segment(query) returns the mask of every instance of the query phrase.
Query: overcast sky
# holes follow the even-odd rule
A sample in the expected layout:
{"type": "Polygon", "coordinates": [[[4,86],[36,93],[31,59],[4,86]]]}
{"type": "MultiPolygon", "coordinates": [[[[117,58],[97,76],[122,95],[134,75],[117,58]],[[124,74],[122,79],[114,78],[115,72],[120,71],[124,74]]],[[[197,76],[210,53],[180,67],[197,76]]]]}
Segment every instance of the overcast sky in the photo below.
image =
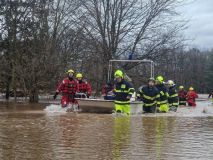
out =
{"type": "Polygon", "coordinates": [[[189,44],[193,47],[195,46],[200,48],[201,49],[208,49],[213,48],[213,0],[189,0],[189,4],[188,2],[184,7],[181,7],[182,14],[190,20],[188,26],[189,24],[189,28],[185,31],[185,35],[188,39],[189,38],[193,40],[187,43],[189,44]]]}

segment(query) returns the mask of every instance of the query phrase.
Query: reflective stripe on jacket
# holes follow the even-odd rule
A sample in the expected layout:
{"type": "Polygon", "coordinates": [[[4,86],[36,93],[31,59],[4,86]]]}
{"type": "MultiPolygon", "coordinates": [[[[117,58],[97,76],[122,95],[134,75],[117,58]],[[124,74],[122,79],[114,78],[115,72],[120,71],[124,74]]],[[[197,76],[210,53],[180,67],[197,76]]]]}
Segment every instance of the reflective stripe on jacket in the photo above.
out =
{"type": "Polygon", "coordinates": [[[179,105],[178,98],[178,94],[175,88],[176,87],[170,87],[168,93],[169,94],[168,101],[170,106],[178,106],[179,105]]]}
{"type": "Polygon", "coordinates": [[[115,83],[114,94],[115,92],[115,103],[120,104],[126,104],[130,103],[130,100],[126,97],[129,96],[130,98],[135,91],[131,84],[124,80],[123,80],[119,83],[115,83]]]}
{"type": "Polygon", "coordinates": [[[144,102],[144,106],[153,106],[157,104],[157,103],[160,104],[160,94],[157,88],[156,87],[152,87],[146,86],[142,88],[139,92],[138,97],[144,102]]]}
{"type": "Polygon", "coordinates": [[[164,84],[158,84],[160,85],[156,85],[156,88],[159,90],[160,94],[160,99],[159,97],[160,104],[167,104],[168,102],[168,93],[166,88],[164,84]]]}

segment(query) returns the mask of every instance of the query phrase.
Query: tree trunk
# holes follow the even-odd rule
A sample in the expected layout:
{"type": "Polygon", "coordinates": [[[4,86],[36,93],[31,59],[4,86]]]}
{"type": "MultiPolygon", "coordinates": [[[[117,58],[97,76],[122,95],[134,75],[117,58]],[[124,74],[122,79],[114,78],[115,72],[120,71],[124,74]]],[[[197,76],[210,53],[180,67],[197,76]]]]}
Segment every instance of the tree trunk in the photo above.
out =
{"type": "Polygon", "coordinates": [[[9,100],[10,94],[10,84],[9,80],[6,84],[6,97],[5,95],[6,100],[9,100]]]}
{"type": "Polygon", "coordinates": [[[37,88],[33,88],[30,92],[29,97],[29,102],[32,103],[38,103],[39,99],[38,90],[37,88]]]}

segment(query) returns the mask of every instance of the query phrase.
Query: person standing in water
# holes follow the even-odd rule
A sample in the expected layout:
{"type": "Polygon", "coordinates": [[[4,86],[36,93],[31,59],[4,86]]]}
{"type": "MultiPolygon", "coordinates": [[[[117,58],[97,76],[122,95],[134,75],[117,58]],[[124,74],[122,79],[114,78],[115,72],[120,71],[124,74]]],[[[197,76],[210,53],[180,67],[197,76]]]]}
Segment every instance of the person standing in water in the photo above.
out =
{"type": "Polygon", "coordinates": [[[184,90],[184,86],[179,86],[179,90],[178,94],[179,100],[179,105],[182,106],[186,106],[186,102],[187,92],[184,90]]]}
{"type": "Polygon", "coordinates": [[[56,99],[58,94],[61,93],[62,93],[61,104],[61,105],[63,108],[68,106],[70,103],[73,104],[77,104],[77,101],[75,99],[75,95],[78,91],[79,92],[78,84],[76,80],[74,78],[74,71],[71,69],[67,71],[67,78],[66,78],[58,85],[57,89],[53,98],[56,99]]]}
{"type": "Polygon", "coordinates": [[[122,71],[120,70],[118,70],[114,73],[115,81],[116,79],[114,91],[115,97],[114,101],[115,107],[116,114],[117,113],[123,113],[129,115],[130,115],[130,100],[132,96],[135,91],[131,84],[124,80],[124,75],[122,71]]]}
{"type": "Polygon", "coordinates": [[[159,91],[155,86],[155,80],[154,78],[150,78],[148,81],[148,82],[147,86],[142,87],[139,92],[137,96],[139,100],[142,100],[144,104],[143,107],[144,114],[145,113],[155,113],[156,111],[157,102],[159,104],[160,104],[159,101],[160,96],[159,91]]]}
{"type": "Polygon", "coordinates": [[[164,112],[164,113],[169,111],[168,100],[168,94],[166,86],[164,84],[164,78],[162,76],[158,76],[156,79],[156,87],[159,91],[160,92],[160,96],[158,108],[159,112],[164,112]]]}
{"type": "Polygon", "coordinates": [[[178,101],[178,93],[177,93],[174,81],[170,80],[169,79],[167,83],[168,87],[168,93],[169,97],[168,95],[169,110],[172,111],[176,112],[179,104],[178,101]]]}
{"type": "Polygon", "coordinates": [[[79,72],[76,76],[77,81],[79,89],[79,93],[86,94],[82,96],[83,95],[77,95],[78,98],[89,98],[91,96],[92,92],[92,88],[89,82],[84,79],[83,80],[83,75],[80,73],[79,72]]]}
{"type": "Polygon", "coordinates": [[[195,92],[193,87],[190,87],[188,92],[187,95],[187,101],[189,106],[195,107],[196,105],[196,98],[198,98],[198,96],[196,92],[195,92]]]}

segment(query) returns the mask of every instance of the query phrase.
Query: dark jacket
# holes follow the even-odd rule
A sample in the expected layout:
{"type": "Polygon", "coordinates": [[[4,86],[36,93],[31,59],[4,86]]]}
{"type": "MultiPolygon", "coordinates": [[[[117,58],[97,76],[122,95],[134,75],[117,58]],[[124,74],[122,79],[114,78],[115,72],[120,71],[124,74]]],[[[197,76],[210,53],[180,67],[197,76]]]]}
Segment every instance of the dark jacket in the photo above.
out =
{"type": "Polygon", "coordinates": [[[156,87],[159,91],[160,95],[160,100],[159,98],[160,104],[167,104],[168,102],[168,94],[166,86],[163,84],[158,84],[160,85],[156,85],[156,87]]]}
{"type": "Polygon", "coordinates": [[[213,99],[213,91],[209,94],[208,98],[212,97],[213,99]]]}
{"type": "Polygon", "coordinates": [[[143,101],[144,102],[144,106],[148,106],[146,107],[151,106],[149,107],[154,106],[158,103],[159,103],[160,94],[158,89],[155,87],[144,86],[139,92],[138,95],[139,99],[143,101]]]}
{"type": "Polygon", "coordinates": [[[176,106],[176,108],[179,104],[178,99],[178,94],[176,89],[175,86],[174,87],[170,87],[168,91],[169,97],[168,98],[169,106],[176,106]]]}
{"type": "Polygon", "coordinates": [[[118,104],[128,104],[130,103],[130,99],[127,98],[127,96],[131,97],[135,90],[134,89],[131,84],[124,80],[123,79],[120,83],[116,82],[115,85],[114,91],[115,97],[115,103],[118,104]]]}

